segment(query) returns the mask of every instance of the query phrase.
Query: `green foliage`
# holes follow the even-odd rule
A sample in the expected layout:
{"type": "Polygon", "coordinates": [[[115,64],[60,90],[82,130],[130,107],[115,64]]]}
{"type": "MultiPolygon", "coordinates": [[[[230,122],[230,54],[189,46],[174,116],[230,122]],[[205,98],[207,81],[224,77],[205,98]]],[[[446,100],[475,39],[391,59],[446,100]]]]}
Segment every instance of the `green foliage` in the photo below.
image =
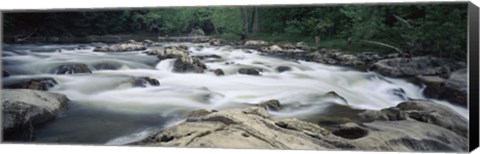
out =
{"type": "Polygon", "coordinates": [[[246,34],[252,33],[255,15],[258,15],[260,33],[256,36],[247,36],[251,39],[262,39],[275,42],[292,42],[301,41],[314,44],[315,37],[321,37],[318,47],[338,47],[346,49],[358,50],[362,48],[377,50],[391,50],[388,52],[395,52],[395,50],[370,44],[364,44],[365,40],[380,42],[399,48],[414,55],[432,55],[443,57],[464,59],[466,55],[467,3],[450,3],[448,4],[418,4],[396,5],[353,5],[309,7],[258,7],[258,12],[252,7],[245,7],[247,15],[242,17],[242,7],[201,7],[167,8],[135,10],[113,11],[56,12],[42,13],[5,13],[4,18],[4,34],[8,35],[25,34],[39,28],[35,35],[42,36],[78,36],[120,34],[136,34],[140,33],[154,35],[187,35],[195,27],[202,28],[206,34],[228,39],[239,39],[244,30],[244,25],[248,26],[250,31],[246,34]]]}

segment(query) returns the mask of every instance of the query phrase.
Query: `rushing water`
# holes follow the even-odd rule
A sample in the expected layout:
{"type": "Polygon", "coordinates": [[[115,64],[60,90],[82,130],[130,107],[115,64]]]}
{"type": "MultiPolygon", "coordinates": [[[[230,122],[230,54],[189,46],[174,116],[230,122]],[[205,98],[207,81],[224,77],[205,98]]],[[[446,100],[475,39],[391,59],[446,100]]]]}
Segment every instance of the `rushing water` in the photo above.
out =
{"type": "MultiPolygon", "coordinates": [[[[404,80],[385,77],[373,72],[362,72],[348,68],[303,61],[294,61],[263,55],[254,50],[233,48],[228,46],[214,47],[203,44],[182,43],[189,46],[190,55],[217,55],[221,58],[207,58],[203,60],[209,70],[220,68],[225,72],[225,76],[216,76],[211,70],[204,73],[172,73],[174,59],[159,60],[154,56],[149,56],[139,51],[116,53],[93,52],[93,47],[75,44],[76,45],[9,45],[3,47],[2,58],[3,69],[14,75],[3,80],[3,82],[22,78],[43,77],[52,77],[59,83],[48,91],[65,94],[71,101],[67,111],[54,121],[40,127],[36,133],[36,142],[123,144],[140,139],[152,132],[181,121],[187,112],[196,109],[222,109],[248,106],[272,99],[278,99],[285,108],[277,112],[269,111],[275,117],[294,117],[299,118],[324,112],[332,103],[346,105],[359,109],[380,109],[394,106],[408,98],[425,99],[422,93],[422,88],[404,80]],[[61,64],[80,63],[87,64],[93,72],[68,75],[55,75],[51,72],[61,64]],[[160,81],[160,86],[132,87],[129,83],[133,77],[149,76],[160,81]],[[238,74],[237,69],[246,67],[259,68],[263,70],[260,76],[238,74]],[[95,70],[93,66],[97,64],[109,64],[120,68],[116,70],[95,70]],[[347,100],[324,96],[332,90],[347,100]],[[292,70],[280,73],[275,69],[279,66],[288,66],[292,70]],[[398,89],[403,89],[405,93],[398,93],[398,89]]],[[[468,119],[468,109],[451,105],[447,102],[434,100],[439,103],[447,105],[468,119]]],[[[175,45],[180,43],[165,43],[164,46],[175,45]]]]}

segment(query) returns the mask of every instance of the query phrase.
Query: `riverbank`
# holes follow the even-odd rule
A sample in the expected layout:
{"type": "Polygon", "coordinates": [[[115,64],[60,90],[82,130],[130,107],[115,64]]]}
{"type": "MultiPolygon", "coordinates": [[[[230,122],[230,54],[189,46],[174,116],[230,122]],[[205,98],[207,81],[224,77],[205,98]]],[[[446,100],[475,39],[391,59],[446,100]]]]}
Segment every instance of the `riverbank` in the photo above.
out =
{"type": "MultiPolygon", "coordinates": [[[[207,109],[200,112],[193,112],[186,120],[191,123],[196,117],[201,126],[213,122],[221,122],[232,128],[225,132],[235,131],[243,127],[241,122],[231,118],[211,118],[207,116],[216,109],[221,114],[229,114],[243,113],[253,104],[266,104],[268,115],[260,113],[261,117],[242,117],[237,117],[242,119],[270,117],[274,119],[256,119],[269,122],[255,124],[254,128],[248,130],[247,136],[266,127],[285,133],[277,127],[283,128],[289,125],[280,124],[272,128],[269,124],[275,119],[297,118],[310,122],[304,125],[319,125],[303,129],[317,132],[324,129],[335,137],[326,141],[317,141],[311,138],[297,138],[306,142],[294,142],[313,145],[304,149],[336,149],[422,151],[464,151],[465,147],[456,145],[465,143],[465,134],[457,134],[459,130],[465,132],[465,117],[444,117],[443,106],[447,106],[451,109],[445,109],[448,115],[468,114],[467,110],[457,110],[456,106],[435,99],[435,104],[418,101],[414,104],[428,104],[433,107],[442,103],[442,113],[430,112],[425,107],[397,106],[399,103],[429,98],[423,96],[421,88],[405,79],[424,77],[420,84],[436,81],[433,85],[437,86],[457,84],[461,88],[463,78],[460,64],[432,57],[412,57],[401,55],[379,55],[362,53],[358,55],[332,49],[314,49],[300,42],[293,45],[283,44],[274,44],[258,40],[231,42],[221,40],[209,39],[198,43],[170,43],[147,40],[141,41],[131,41],[108,44],[101,43],[58,46],[53,45],[39,46],[5,46],[3,55],[4,68],[3,89],[34,89],[65,94],[71,101],[68,106],[94,108],[99,111],[93,115],[109,112],[122,112],[122,118],[133,123],[139,120],[138,114],[153,116],[161,114],[186,118],[184,114],[197,109],[207,109]],[[365,126],[373,121],[388,121],[384,123],[401,123],[408,127],[442,127],[437,135],[451,137],[446,140],[437,136],[413,140],[410,135],[426,133],[405,131],[402,137],[396,137],[387,143],[397,145],[390,148],[379,145],[362,145],[354,141],[342,140],[353,135],[356,140],[374,132],[381,133],[365,126]],[[336,109],[344,113],[355,110],[348,116],[327,114],[336,109]],[[362,113],[367,110],[371,111],[359,122],[355,113],[362,113]],[[354,127],[352,135],[350,129],[335,130],[343,124],[354,127]],[[429,79],[424,76],[436,76],[444,80],[429,79]],[[420,66],[407,69],[402,67],[407,66],[420,66]],[[407,145],[414,142],[420,146],[407,145]]],[[[160,128],[173,131],[177,137],[165,136],[158,136],[158,140],[169,144],[185,135],[190,136],[174,129],[189,124],[164,124],[172,118],[164,120],[142,118],[138,125],[129,123],[130,131],[122,130],[122,133],[140,130],[140,135],[121,137],[121,133],[103,137],[110,139],[107,143],[118,143],[119,138],[129,141],[157,132],[158,126],[154,130],[145,128],[146,123],[164,123],[160,128]]],[[[69,108],[63,116],[56,120],[50,121],[38,132],[48,132],[48,142],[56,138],[57,129],[64,129],[66,121],[87,118],[69,113],[69,108]]],[[[243,146],[240,148],[286,148],[284,141],[273,141],[267,136],[252,138],[272,142],[262,147],[258,147],[241,144],[223,145],[209,145],[213,147],[243,146]]],[[[100,122],[96,126],[80,123],[69,128],[73,132],[82,130],[82,127],[89,127],[85,131],[97,132],[100,122]]],[[[62,137],[61,142],[72,143],[74,138],[62,137]]],[[[119,129],[106,125],[104,127],[112,130],[119,129]]],[[[385,127],[385,134],[394,129],[385,127]]],[[[366,136],[366,140],[374,138],[366,136]]]]}

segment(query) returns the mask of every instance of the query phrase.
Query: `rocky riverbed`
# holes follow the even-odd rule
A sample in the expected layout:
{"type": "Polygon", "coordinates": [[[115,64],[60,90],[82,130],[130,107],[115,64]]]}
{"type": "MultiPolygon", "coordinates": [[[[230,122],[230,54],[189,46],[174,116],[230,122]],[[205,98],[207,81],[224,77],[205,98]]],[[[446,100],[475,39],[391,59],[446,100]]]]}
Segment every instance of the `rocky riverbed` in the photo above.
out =
{"type": "Polygon", "coordinates": [[[199,43],[158,42],[147,40],[140,42],[131,40],[123,43],[109,44],[98,43],[61,45],[4,45],[2,49],[3,76],[2,83],[3,125],[6,141],[26,141],[47,143],[169,146],[236,148],[317,149],[326,149],[418,151],[466,151],[468,143],[468,125],[466,64],[433,57],[413,57],[403,54],[382,55],[371,53],[353,54],[336,50],[312,48],[301,42],[294,44],[273,44],[264,41],[228,42],[221,40],[204,40],[199,43]]]}

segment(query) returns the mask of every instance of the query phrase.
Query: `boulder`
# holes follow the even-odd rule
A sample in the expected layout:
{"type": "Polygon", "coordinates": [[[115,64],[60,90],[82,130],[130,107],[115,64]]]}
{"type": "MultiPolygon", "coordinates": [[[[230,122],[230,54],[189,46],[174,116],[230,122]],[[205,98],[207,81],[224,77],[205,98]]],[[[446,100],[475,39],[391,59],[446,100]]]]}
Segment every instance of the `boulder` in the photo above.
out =
{"type": "Polygon", "coordinates": [[[326,136],[331,136],[336,139],[340,139],[326,132],[317,126],[296,120],[282,122],[287,126],[294,128],[285,128],[278,126],[274,120],[270,118],[265,109],[256,107],[244,109],[233,109],[211,113],[207,112],[201,112],[204,114],[195,114],[198,116],[189,116],[186,121],[180,124],[163,130],[141,141],[130,144],[154,146],[198,147],[233,148],[257,148],[280,149],[337,149],[335,144],[330,143],[328,139],[322,139],[326,136]],[[318,136],[318,140],[317,138],[310,136],[318,136]]]}
{"type": "Polygon", "coordinates": [[[468,74],[466,69],[461,69],[459,70],[454,72],[450,74],[449,78],[445,81],[445,87],[443,91],[440,95],[440,99],[445,99],[451,102],[459,104],[465,106],[467,106],[467,102],[468,84],[467,76],[468,74]]]}
{"type": "Polygon", "coordinates": [[[154,86],[159,86],[160,84],[160,82],[156,79],[148,77],[135,77],[132,81],[132,85],[135,87],[146,87],[147,85],[154,86]]]}
{"type": "Polygon", "coordinates": [[[379,111],[372,111],[368,110],[364,112],[358,114],[354,119],[364,122],[379,121],[397,121],[402,120],[415,121],[435,125],[451,131],[455,133],[460,136],[467,137],[468,133],[468,121],[460,115],[451,109],[447,107],[434,102],[429,101],[425,100],[413,100],[400,103],[395,107],[386,108],[379,111]]]}
{"type": "Polygon", "coordinates": [[[219,76],[223,76],[224,75],[224,71],[221,69],[219,68],[214,70],[215,75],[219,76]]]}
{"type": "Polygon", "coordinates": [[[357,58],[368,66],[378,61],[379,60],[383,59],[383,56],[380,55],[376,53],[368,52],[363,52],[357,56],[357,58]]]}
{"type": "Polygon", "coordinates": [[[191,147],[230,148],[290,149],[310,149],[323,150],[327,149],[383,151],[447,151],[464,152],[468,150],[468,139],[442,127],[428,123],[410,120],[394,121],[375,121],[367,123],[359,124],[351,122],[341,124],[327,129],[315,124],[295,119],[272,119],[264,108],[260,107],[251,107],[244,109],[230,109],[216,112],[212,112],[207,110],[198,110],[191,113],[184,122],[157,132],[138,142],[129,143],[135,145],[160,146],[191,147]]]}
{"type": "Polygon", "coordinates": [[[14,133],[18,133],[24,131],[25,129],[30,130],[36,125],[44,123],[55,118],[59,114],[66,109],[69,100],[65,95],[61,94],[32,90],[20,89],[14,90],[10,89],[2,89],[2,102],[3,112],[2,116],[3,130],[7,138],[14,133]]]}
{"type": "Polygon", "coordinates": [[[222,42],[221,40],[217,39],[213,39],[209,41],[209,44],[212,46],[220,46],[222,42]]]}
{"type": "Polygon", "coordinates": [[[3,71],[2,69],[2,77],[9,77],[10,75],[7,71],[3,71]]]}
{"type": "Polygon", "coordinates": [[[93,68],[95,68],[97,70],[119,70],[117,69],[121,68],[121,64],[113,63],[96,63],[98,64],[93,64],[93,68]]]}
{"type": "Polygon", "coordinates": [[[426,86],[423,92],[425,96],[433,98],[439,98],[445,87],[444,87],[446,79],[442,78],[438,76],[418,76],[413,79],[413,81],[414,83],[426,86]]]}
{"type": "Polygon", "coordinates": [[[53,74],[68,74],[85,73],[92,73],[91,71],[86,64],[65,64],[57,67],[53,70],[53,74]]]}
{"type": "Polygon", "coordinates": [[[188,56],[186,57],[178,58],[174,61],[173,68],[174,66],[173,71],[176,72],[188,72],[203,73],[206,68],[207,68],[206,66],[199,58],[195,57],[188,57],[188,56]]]}
{"type": "Polygon", "coordinates": [[[270,53],[281,52],[285,50],[281,48],[281,47],[277,45],[273,45],[268,47],[263,47],[259,50],[263,52],[270,53]]]}
{"type": "Polygon", "coordinates": [[[260,103],[260,104],[257,105],[261,107],[262,107],[268,110],[277,111],[281,110],[281,105],[279,101],[275,99],[273,99],[271,100],[265,101],[260,103]]]}
{"type": "Polygon", "coordinates": [[[310,49],[308,45],[306,43],[302,42],[297,42],[295,46],[297,49],[308,50],[310,49]]]}
{"type": "Polygon", "coordinates": [[[370,70],[377,72],[383,75],[397,77],[412,77],[420,75],[440,75],[449,74],[453,71],[459,69],[460,65],[456,63],[444,59],[433,57],[415,57],[411,58],[400,58],[384,59],[377,62],[373,64],[370,68],[370,70]]]}
{"type": "Polygon", "coordinates": [[[12,80],[8,82],[4,81],[3,83],[2,81],[2,87],[5,89],[25,89],[40,90],[45,91],[53,87],[57,84],[58,84],[56,80],[50,77],[44,77],[46,78],[42,78],[24,79],[12,80]]]}
{"type": "Polygon", "coordinates": [[[238,71],[238,73],[242,74],[251,75],[258,75],[256,76],[260,75],[259,71],[257,69],[253,68],[240,68],[238,71]]]}
{"type": "Polygon", "coordinates": [[[278,66],[276,69],[277,71],[281,73],[282,72],[289,71],[292,69],[290,67],[286,66],[278,66]]]}
{"type": "MultiPolygon", "coordinates": [[[[188,57],[188,47],[184,46],[168,46],[170,47],[166,47],[162,50],[154,50],[150,51],[150,55],[157,55],[157,57],[161,60],[171,58],[177,58],[188,57]]],[[[148,52],[147,54],[149,54],[148,52]]]]}

